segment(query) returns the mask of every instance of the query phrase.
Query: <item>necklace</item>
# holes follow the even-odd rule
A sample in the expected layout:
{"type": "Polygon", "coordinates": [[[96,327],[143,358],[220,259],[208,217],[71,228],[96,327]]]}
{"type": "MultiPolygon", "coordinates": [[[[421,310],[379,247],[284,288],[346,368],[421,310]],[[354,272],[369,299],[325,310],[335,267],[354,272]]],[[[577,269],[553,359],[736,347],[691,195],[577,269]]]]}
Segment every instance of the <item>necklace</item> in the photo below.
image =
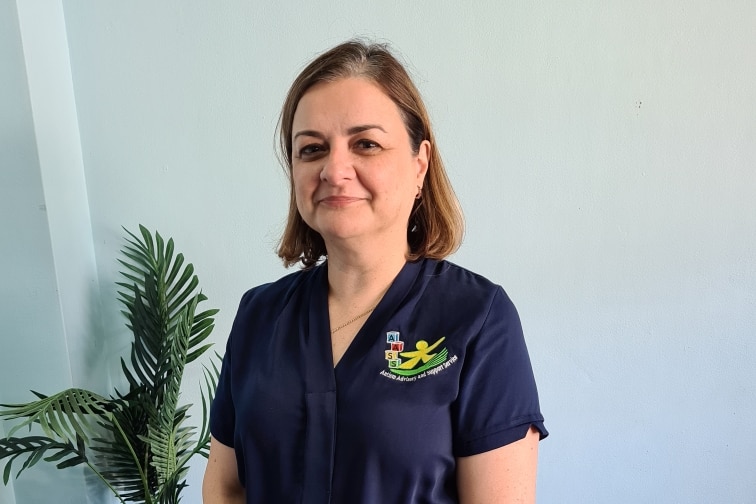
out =
{"type": "Polygon", "coordinates": [[[377,305],[371,308],[363,313],[360,314],[347,321],[347,322],[331,330],[331,334],[333,334],[349,325],[371,313],[377,306],[377,305]]]}

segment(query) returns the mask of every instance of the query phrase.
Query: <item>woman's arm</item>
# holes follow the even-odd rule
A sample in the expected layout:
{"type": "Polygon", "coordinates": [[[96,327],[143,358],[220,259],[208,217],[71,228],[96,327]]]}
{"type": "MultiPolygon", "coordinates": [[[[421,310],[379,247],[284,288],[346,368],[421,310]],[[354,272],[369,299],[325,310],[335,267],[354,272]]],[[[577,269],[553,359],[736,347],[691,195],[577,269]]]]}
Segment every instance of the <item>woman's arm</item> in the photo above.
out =
{"type": "Polygon", "coordinates": [[[490,451],[457,459],[457,480],[460,504],[535,504],[536,473],[538,450],[539,434],[535,427],[531,427],[523,439],[490,451]]]}
{"type": "Polygon", "coordinates": [[[245,504],[245,491],[238,478],[236,457],[234,449],[225,445],[211,437],[211,442],[208,462],[203,481],[202,494],[204,504],[245,504]]]}

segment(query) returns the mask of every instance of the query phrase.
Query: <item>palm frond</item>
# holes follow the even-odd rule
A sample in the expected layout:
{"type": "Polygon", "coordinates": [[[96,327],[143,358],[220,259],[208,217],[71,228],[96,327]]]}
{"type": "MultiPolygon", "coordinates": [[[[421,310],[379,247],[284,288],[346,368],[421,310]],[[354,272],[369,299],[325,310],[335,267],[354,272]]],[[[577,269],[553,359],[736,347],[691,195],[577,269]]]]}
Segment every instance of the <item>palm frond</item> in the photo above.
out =
{"type": "Polygon", "coordinates": [[[3,474],[3,482],[6,486],[10,477],[13,462],[26,454],[27,458],[18,472],[16,478],[26,469],[33,466],[42,459],[48,462],[57,462],[56,466],[60,469],[79,465],[87,462],[83,443],[80,438],[76,444],[67,441],[62,442],[43,436],[27,436],[23,438],[12,437],[0,438],[0,460],[8,457],[3,474]],[[48,457],[43,457],[47,451],[52,452],[48,457]]]}
{"type": "MultiPolygon", "coordinates": [[[[170,370],[163,397],[163,403],[158,415],[149,427],[149,440],[152,457],[152,464],[156,469],[159,483],[164,483],[173,476],[177,469],[176,464],[177,455],[176,436],[181,423],[177,421],[178,400],[183,373],[186,363],[190,329],[193,323],[193,314],[196,308],[197,297],[186,307],[178,323],[176,332],[169,341],[170,349],[170,370]]],[[[182,412],[181,419],[185,416],[182,412]]]]}
{"type": "Polygon", "coordinates": [[[40,399],[29,403],[21,404],[1,404],[5,411],[0,411],[0,417],[10,420],[23,418],[25,420],[9,430],[8,438],[24,427],[30,427],[37,423],[48,437],[59,440],[74,442],[80,437],[86,444],[89,440],[88,435],[92,435],[97,421],[107,416],[111,408],[108,399],[83,389],[71,388],[48,397],[41,394],[37,394],[40,399]]]}

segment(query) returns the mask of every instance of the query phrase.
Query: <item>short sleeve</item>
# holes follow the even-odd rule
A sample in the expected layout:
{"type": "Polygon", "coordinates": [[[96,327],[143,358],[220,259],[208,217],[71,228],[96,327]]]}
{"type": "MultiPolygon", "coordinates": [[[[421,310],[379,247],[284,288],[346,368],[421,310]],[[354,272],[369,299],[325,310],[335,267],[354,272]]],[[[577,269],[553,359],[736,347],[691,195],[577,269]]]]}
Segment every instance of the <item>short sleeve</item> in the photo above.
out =
{"type": "Polygon", "coordinates": [[[459,394],[452,408],[454,433],[453,449],[455,456],[470,456],[503,446],[523,438],[532,424],[539,432],[542,439],[548,435],[540,409],[536,385],[518,314],[513,304],[504,291],[499,286],[492,298],[488,313],[480,330],[468,343],[461,373],[459,394]]]}
{"type": "Polygon", "coordinates": [[[232,396],[231,378],[232,372],[232,367],[231,358],[232,354],[231,347],[231,339],[229,337],[216,391],[212,403],[210,413],[210,431],[213,437],[225,445],[232,447],[234,446],[235,414],[235,409],[232,396]]]}

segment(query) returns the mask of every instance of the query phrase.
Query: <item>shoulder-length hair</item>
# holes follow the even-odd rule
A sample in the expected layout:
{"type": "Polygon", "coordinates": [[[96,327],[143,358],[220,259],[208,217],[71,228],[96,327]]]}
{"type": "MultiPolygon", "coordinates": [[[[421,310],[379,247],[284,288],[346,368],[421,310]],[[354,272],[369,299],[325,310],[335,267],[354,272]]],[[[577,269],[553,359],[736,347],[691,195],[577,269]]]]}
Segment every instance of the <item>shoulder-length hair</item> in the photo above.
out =
{"type": "Polygon", "coordinates": [[[323,237],[305,223],[298,211],[292,175],[292,127],[295,111],[303,95],[315,84],[353,77],[366,79],[379,86],[398,107],[410,138],[413,151],[417,154],[424,139],[430,142],[429,163],[420,199],[416,199],[407,225],[407,237],[410,250],[408,260],[413,261],[422,258],[442,259],[451,254],[460,246],[464,232],[464,222],[461,209],[445,170],[432,130],[428,113],[419,92],[403,66],[391,53],[386,45],[351,40],[330,49],[313,60],[297,77],[289,90],[278,121],[279,155],[290,183],[290,197],[287,223],[277,250],[287,268],[301,261],[304,268],[309,268],[328,255],[323,237]]]}

